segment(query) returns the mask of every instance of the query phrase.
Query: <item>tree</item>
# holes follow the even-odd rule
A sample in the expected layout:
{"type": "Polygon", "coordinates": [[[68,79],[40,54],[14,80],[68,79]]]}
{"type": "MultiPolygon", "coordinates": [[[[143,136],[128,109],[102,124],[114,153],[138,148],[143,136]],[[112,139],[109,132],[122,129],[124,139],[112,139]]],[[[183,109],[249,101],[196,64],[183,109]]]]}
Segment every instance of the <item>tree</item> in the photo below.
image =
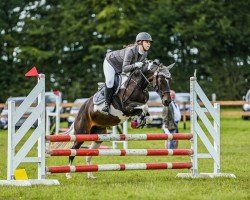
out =
{"type": "Polygon", "coordinates": [[[19,85],[24,79],[24,74],[21,67],[22,65],[17,57],[20,52],[20,47],[19,49],[20,41],[20,33],[22,29],[23,24],[23,20],[21,17],[24,13],[27,5],[27,1],[10,0],[8,1],[0,1],[0,40],[1,44],[0,51],[0,62],[1,68],[0,77],[1,89],[0,98],[0,102],[3,102],[10,96],[24,95],[26,92],[26,86],[28,86],[24,84],[19,85]]]}
{"type": "Polygon", "coordinates": [[[24,79],[24,73],[31,67],[36,65],[41,73],[46,73],[46,90],[57,89],[62,91],[69,100],[81,97],[88,97],[94,94],[97,88],[97,82],[104,81],[102,65],[105,54],[108,49],[114,50],[122,48],[123,45],[133,43],[137,34],[142,31],[149,32],[153,37],[154,42],[150,51],[149,59],[159,58],[166,65],[176,62],[176,66],[172,71],[173,82],[172,87],[178,92],[185,92],[189,90],[189,77],[193,75],[195,69],[197,69],[197,78],[209,96],[216,92],[219,99],[239,99],[249,87],[250,68],[249,51],[249,1],[235,1],[227,0],[223,1],[207,0],[202,1],[166,0],[147,1],[141,0],[131,1],[87,0],[83,1],[73,0],[56,1],[52,0],[42,1],[19,1],[11,0],[0,3],[0,40],[3,44],[0,49],[0,64],[6,68],[0,71],[0,79],[2,87],[0,98],[4,101],[9,95],[25,95],[32,85],[24,79]]]}

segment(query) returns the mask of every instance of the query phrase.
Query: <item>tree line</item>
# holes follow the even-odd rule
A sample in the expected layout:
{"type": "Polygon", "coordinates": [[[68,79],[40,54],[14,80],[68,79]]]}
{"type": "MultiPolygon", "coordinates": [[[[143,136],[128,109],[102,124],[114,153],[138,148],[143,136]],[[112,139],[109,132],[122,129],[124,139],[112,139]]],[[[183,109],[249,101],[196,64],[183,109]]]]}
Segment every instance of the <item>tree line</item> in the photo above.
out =
{"type": "Polygon", "coordinates": [[[36,80],[27,80],[23,75],[32,67],[36,65],[40,73],[46,74],[46,90],[60,90],[68,100],[72,101],[76,98],[89,97],[97,90],[97,82],[104,81],[102,65],[107,50],[115,50],[134,42],[137,34],[142,31],[150,32],[154,40],[149,53],[149,59],[158,59],[166,65],[176,62],[176,66],[172,70],[172,88],[177,92],[189,92],[189,77],[193,75],[195,68],[197,72],[197,79],[209,97],[215,92],[218,100],[240,99],[250,87],[250,19],[249,15],[250,5],[249,1],[217,0],[188,1],[184,0],[157,0],[153,1],[141,0],[86,0],[82,1],[72,0],[62,0],[58,1],[50,0],[43,1],[29,0],[5,0],[0,2],[0,40],[1,44],[0,53],[0,81],[1,85],[0,96],[0,102],[4,102],[9,96],[18,96],[27,95],[36,80]]]}

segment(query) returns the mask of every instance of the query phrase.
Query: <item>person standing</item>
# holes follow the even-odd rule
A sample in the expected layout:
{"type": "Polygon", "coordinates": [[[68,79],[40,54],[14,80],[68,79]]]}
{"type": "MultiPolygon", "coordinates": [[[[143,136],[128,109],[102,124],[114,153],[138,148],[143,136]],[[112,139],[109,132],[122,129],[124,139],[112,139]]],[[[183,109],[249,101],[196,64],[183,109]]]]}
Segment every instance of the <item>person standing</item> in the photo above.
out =
{"type": "Polygon", "coordinates": [[[114,86],[114,82],[115,74],[123,72],[127,73],[137,68],[141,68],[143,65],[143,61],[147,58],[148,52],[149,48],[150,50],[151,42],[153,41],[151,35],[145,32],[141,32],[136,36],[136,40],[135,44],[129,45],[123,49],[114,51],[112,51],[106,54],[103,65],[103,69],[105,77],[105,105],[103,109],[102,108],[102,113],[109,114],[110,106],[112,99],[114,91],[113,86],[114,86]]]}
{"type": "MultiPolygon", "coordinates": [[[[178,104],[176,104],[175,99],[175,91],[171,90],[170,93],[171,100],[172,100],[168,107],[164,107],[163,110],[162,116],[163,120],[163,125],[162,127],[165,134],[169,134],[178,133],[178,123],[181,119],[181,113],[178,104]]],[[[167,149],[174,149],[178,148],[178,140],[167,140],[165,145],[167,149]]]]}

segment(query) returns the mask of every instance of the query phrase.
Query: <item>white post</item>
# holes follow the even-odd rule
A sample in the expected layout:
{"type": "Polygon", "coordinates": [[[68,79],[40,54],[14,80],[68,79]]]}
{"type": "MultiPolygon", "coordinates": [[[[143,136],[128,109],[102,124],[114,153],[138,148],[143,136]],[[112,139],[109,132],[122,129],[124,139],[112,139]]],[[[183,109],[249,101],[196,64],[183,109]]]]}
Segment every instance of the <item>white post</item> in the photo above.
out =
{"type": "Polygon", "coordinates": [[[191,133],[193,134],[193,138],[191,140],[191,149],[193,149],[193,155],[191,156],[192,168],[192,174],[193,176],[197,176],[198,174],[198,145],[196,129],[195,124],[196,126],[197,120],[197,114],[195,111],[195,103],[197,100],[197,95],[195,89],[195,87],[196,77],[191,77],[190,80],[190,109],[191,125],[190,130],[191,128],[191,133]]]}
{"type": "MultiPolygon", "coordinates": [[[[50,135],[50,116],[48,114],[48,110],[46,108],[46,103],[45,106],[45,111],[46,115],[45,113],[46,117],[46,124],[45,135],[50,135]]],[[[49,149],[49,144],[51,144],[47,141],[45,141],[45,149],[49,149]]]]}
{"type": "MultiPolygon", "coordinates": [[[[123,121],[123,134],[127,135],[128,133],[128,124],[127,119],[124,123],[123,121]]],[[[128,141],[123,141],[123,149],[128,149],[128,141]]]]}
{"type": "Polygon", "coordinates": [[[55,121],[56,125],[55,133],[58,134],[60,129],[60,112],[61,108],[60,110],[60,104],[61,92],[60,92],[57,97],[56,100],[56,108],[55,112],[56,114],[56,118],[55,116],[56,120],[55,118],[56,122],[55,121]]]}
{"type": "Polygon", "coordinates": [[[15,146],[13,144],[13,139],[15,132],[15,124],[12,122],[14,121],[13,119],[15,111],[15,101],[9,101],[8,104],[8,154],[7,158],[8,162],[7,169],[7,180],[14,180],[14,174],[13,163],[15,152],[15,146]]]}
{"type": "Polygon", "coordinates": [[[214,148],[218,156],[219,161],[218,165],[214,160],[214,173],[216,174],[220,173],[220,105],[219,103],[215,103],[214,106],[214,107],[218,114],[219,118],[219,123],[217,124],[214,119],[214,128],[216,132],[218,135],[218,140],[219,138],[218,145],[215,141],[214,139],[214,148]]]}
{"type": "MultiPolygon", "coordinates": [[[[112,129],[112,134],[115,135],[117,134],[117,126],[113,126],[112,129]]],[[[115,149],[117,148],[117,145],[116,141],[112,141],[112,148],[115,149]]]]}
{"type": "Polygon", "coordinates": [[[214,93],[212,93],[212,102],[215,102],[216,100],[216,94],[214,93]]]}
{"type": "MultiPolygon", "coordinates": [[[[39,158],[38,167],[38,180],[45,179],[45,141],[45,109],[43,109],[43,111],[39,117],[38,120],[38,127],[41,126],[42,126],[42,131],[41,129],[42,134],[41,135],[38,139],[38,160],[39,158]]],[[[44,88],[38,96],[38,105],[42,103],[43,104],[42,107],[45,108],[45,76],[44,74],[40,74],[38,78],[38,82],[41,81],[42,81],[42,87],[44,88]]]]}
{"type": "Polygon", "coordinates": [[[46,110],[46,135],[50,135],[50,118],[49,113],[47,108],[46,110]]]}
{"type": "MultiPolygon", "coordinates": [[[[50,135],[51,134],[50,132],[51,126],[50,119],[54,120],[53,119],[54,117],[55,121],[55,132],[53,133],[57,134],[59,133],[60,127],[60,120],[61,100],[60,101],[61,97],[61,93],[59,93],[59,95],[54,94],[56,97],[55,110],[56,111],[52,112],[48,109],[46,107],[46,135],[50,135]]],[[[53,127],[53,124],[52,125],[53,127]]]]}
{"type": "MultiPolygon", "coordinates": [[[[112,148],[115,149],[117,148],[117,143],[122,143],[123,145],[123,149],[128,149],[128,141],[112,141],[112,148]]],[[[127,120],[123,122],[123,134],[126,134],[127,136],[128,132],[128,127],[127,120]]],[[[112,134],[114,134],[114,135],[118,134],[118,128],[117,126],[113,126],[112,130],[112,134]]]]}

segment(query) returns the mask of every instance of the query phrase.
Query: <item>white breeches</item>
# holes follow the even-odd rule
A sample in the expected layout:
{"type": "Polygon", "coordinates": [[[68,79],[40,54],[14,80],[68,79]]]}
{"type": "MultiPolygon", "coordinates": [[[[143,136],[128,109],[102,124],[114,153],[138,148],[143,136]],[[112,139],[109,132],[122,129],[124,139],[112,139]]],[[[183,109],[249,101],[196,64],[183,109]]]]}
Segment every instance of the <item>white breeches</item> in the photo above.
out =
{"type": "Polygon", "coordinates": [[[113,67],[110,65],[106,59],[104,59],[103,68],[104,73],[105,77],[105,81],[106,85],[108,88],[112,88],[114,84],[115,75],[115,71],[113,67]]]}

